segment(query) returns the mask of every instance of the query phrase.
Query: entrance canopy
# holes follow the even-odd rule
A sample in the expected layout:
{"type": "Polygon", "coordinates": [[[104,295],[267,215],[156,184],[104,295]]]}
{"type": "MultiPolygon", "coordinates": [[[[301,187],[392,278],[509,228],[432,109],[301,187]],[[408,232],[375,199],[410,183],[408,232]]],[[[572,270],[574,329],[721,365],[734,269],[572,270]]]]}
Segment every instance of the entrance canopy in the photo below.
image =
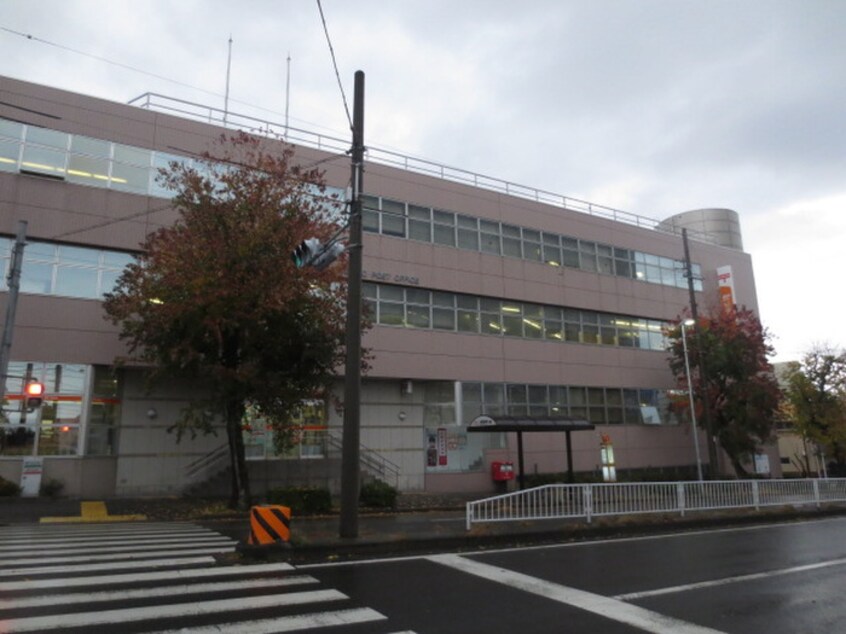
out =
{"type": "Polygon", "coordinates": [[[483,433],[517,432],[518,448],[519,489],[524,489],[524,474],[522,432],[566,432],[566,439],[568,474],[568,479],[570,483],[574,482],[574,476],[570,433],[576,431],[587,431],[595,429],[594,425],[587,420],[566,416],[536,417],[504,416],[494,417],[483,415],[474,419],[468,426],[468,432],[483,433]]]}

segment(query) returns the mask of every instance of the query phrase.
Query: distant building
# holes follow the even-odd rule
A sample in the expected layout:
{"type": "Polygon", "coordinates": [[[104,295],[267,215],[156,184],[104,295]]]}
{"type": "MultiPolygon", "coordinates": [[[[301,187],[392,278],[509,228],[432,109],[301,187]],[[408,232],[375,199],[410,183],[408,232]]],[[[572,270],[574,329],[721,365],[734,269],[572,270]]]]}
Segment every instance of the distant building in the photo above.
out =
{"type": "MultiPolygon", "coordinates": [[[[673,228],[624,212],[372,148],[368,150],[365,180],[364,297],[375,324],[363,342],[373,353],[372,369],[364,379],[362,397],[362,470],[406,491],[492,492],[491,463],[517,460],[514,433],[468,434],[468,424],[479,415],[546,418],[564,415],[594,423],[596,430],[572,434],[575,471],[600,473],[600,439],[604,434],[614,445],[617,473],[633,470],[695,471],[691,428],[668,414],[666,392],[675,386],[668,368],[662,328],[689,306],[682,241],[673,228]]],[[[67,494],[90,496],[172,494],[192,489],[208,493],[226,484],[225,435],[176,440],[166,431],[194,386],[173,384],[145,391],[142,367],[113,365],[125,352],[114,327],[104,320],[101,301],[148,233],[176,218],[155,178],[157,168],[173,160],[189,161],[221,134],[222,111],[151,96],[139,108],[0,77],[0,265],[7,274],[17,220],[29,222],[7,392],[7,422],[0,427],[0,475],[17,482],[24,457],[43,457],[43,477],[62,480],[67,494]],[[20,401],[24,377],[40,378],[47,385],[46,405],[37,412],[21,414],[20,401]]],[[[326,402],[304,403],[302,443],[286,456],[274,456],[270,436],[259,423],[244,432],[256,491],[282,482],[338,485],[341,418],[326,402]]],[[[729,267],[735,303],[758,310],[751,258],[738,247],[690,230],[692,267],[700,311],[719,307],[717,268],[729,267]]],[[[341,155],[324,163],[329,184],[342,191],[350,177],[344,154],[350,143],[228,113],[228,126],[285,133],[304,164],[341,155]]],[[[525,435],[525,470],[531,475],[567,471],[564,434],[536,433],[525,435]]]]}

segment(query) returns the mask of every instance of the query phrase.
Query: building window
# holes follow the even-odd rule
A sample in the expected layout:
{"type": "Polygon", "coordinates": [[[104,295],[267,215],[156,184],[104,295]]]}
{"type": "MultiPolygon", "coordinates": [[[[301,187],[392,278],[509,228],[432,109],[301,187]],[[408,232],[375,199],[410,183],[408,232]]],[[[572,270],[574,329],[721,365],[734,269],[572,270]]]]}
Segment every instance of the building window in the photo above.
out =
{"type": "Polygon", "coordinates": [[[557,385],[483,383],[463,382],[461,386],[462,402],[462,421],[465,426],[481,413],[495,418],[499,416],[527,416],[537,418],[567,416],[587,420],[595,424],[612,424],[675,423],[675,419],[669,415],[669,408],[665,391],[656,389],[636,389],[612,387],[561,386],[557,385]],[[646,415],[655,416],[658,420],[648,420],[646,415]]]}
{"type": "Polygon", "coordinates": [[[433,217],[434,243],[441,245],[453,247],[456,245],[455,238],[455,214],[448,212],[437,210],[433,210],[433,217]]]}
{"type": "Polygon", "coordinates": [[[290,435],[288,448],[280,454],[276,452],[273,428],[252,409],[247,408],[242,426],[246,457],[250,459],[317,459],[326,457],[328,440],[326,403],[319,400],[307,400],[302,403],[289,422],[290,435]]]}
{"type": "MultiPolygon", "coordinates": [[[[121,252],[68,246],[36,241],[28,241],[25,248],[21,272],[20,287],[21,292],[28,293],[92,299],[98,299],[108,292],[112,291],[118,278],[127,265],[133,261],[133,255],[121,252]]],[[[0,258],[3,270],[8,271],[13,240],[0,237],[0,258]]],[[[6,289],[6,276],[3,277],[0,288],[6,289]]]]}
{"type": "Polygon", "coordinates": [[[101,366],[95,366],[90,401],[85,451],[86,455],[115,455],[117,451],[117,438],[121,409],[119,377],[112,368],[101,366]]]}
{"type": "Polygon", "coordinates": [[[462,249],[474,251],[479,251],[479,240],[478,219],[469,216],[457,215],[457,246],[462,249]]]}
{"type": "Polygon", "coordinates": [[[411,239],[426,242],[432,242],[432,232],[431,209],[410,204],[408,207],[408,237],[411,239]]]}
{"type": "Polygon", "coordinates": [[[364,305],[370,320],[380,325],[474,333],[532,339],[627,347],[664,351],[666,347],[664,332],[666,324],[660,321],[641,318],[497,299],[368,282],[363,284],[364,305]]]}
{"type": "Polygon", "coordinates": [[[87,424],[87,416],[83,406],[87,398],[90,365],[11,361],[9,365],[8,376],[6,380],[6,404],[3,411],[3,420],[0,424],[0,455],[76,456],[82,451],[80,441],[87,424]],[[44,401],[40,407],[30,412],[23,408],[23,387],[30,380],[41,381],[45,387],[44,401]]]}

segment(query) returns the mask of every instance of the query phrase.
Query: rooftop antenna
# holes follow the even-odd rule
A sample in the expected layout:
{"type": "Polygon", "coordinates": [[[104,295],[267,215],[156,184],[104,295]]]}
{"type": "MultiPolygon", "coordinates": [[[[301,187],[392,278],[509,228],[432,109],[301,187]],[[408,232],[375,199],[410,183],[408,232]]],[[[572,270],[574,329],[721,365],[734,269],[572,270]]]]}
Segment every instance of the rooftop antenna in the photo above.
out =
{"type": "Polygon", "coordinates": [[[284,137],[287,141],[288,136],[289,116],[290,88],[290,77],[291,59],[290,52],[288,52],[287,59],[286,89],[285,121],[285,132],[284,137]]]}
{"type": "Polygon", "coordinates": [[[230,76],[231,62],[232,44],[233,40],[232,40],[231,33],[228,42],[228,56],[226,76],[226,82],[225,99],[223,121],[223,125],[225,128],[227,124],[228,112],[229,95],[230,83],[230,76]]]}

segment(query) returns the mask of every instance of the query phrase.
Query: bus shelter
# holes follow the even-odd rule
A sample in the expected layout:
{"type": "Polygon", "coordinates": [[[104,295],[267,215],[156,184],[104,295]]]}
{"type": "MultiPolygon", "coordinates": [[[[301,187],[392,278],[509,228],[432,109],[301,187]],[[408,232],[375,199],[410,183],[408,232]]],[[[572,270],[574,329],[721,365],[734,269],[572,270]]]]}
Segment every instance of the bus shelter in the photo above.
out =
{"type": "Polygon", "coordinates": [[[547,417],[489,416],[483,415],[474,419],[468,426],[468,432],[485,433],[516,432],[518,444],[518,485],[521,491],[524,487],[523,433],[530,432],[562,432],[566,434],[567,473],[569,483],[574,483],[574,471],[572,453],[571,436],[573,432],[594,430],[595,426],[587,420],[567,416],[553,417],[547,417]]]}

